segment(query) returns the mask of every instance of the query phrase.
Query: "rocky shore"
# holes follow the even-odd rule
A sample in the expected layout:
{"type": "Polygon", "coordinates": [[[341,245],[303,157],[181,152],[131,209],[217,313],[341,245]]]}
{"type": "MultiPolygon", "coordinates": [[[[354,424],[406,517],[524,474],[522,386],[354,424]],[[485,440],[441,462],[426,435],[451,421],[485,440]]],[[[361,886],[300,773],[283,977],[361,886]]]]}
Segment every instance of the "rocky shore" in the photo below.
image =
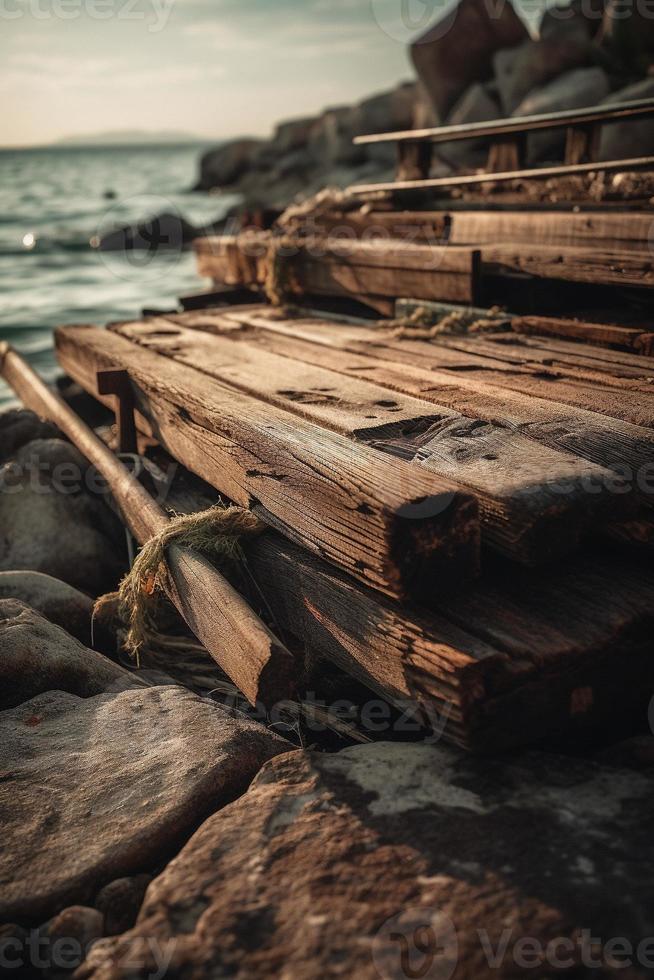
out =
{"type": "Polygon", "coordinates": [[[421,743],[400,741],[383,730],[359,746],[342,737],[330,746],[317,735],[275,731],[269,716],[257,719],[199,690],[176,653],[156,669],[124,660],[112,616],[93,619],[93,599],[116,585],[126,566],[123,529],[94,473],[61,433],[29,412],[12,410],[0,415],[2,548],[0,555],[0,805],[4,835],[0,855],[0,959],[9,976],[111,980],[153,977],[360,977],[364,978],[522,976],[549,977],[564,968],[580,977],[608,976],[624,965],[623,977],[645,977],[654,965],[654,919],[644,867],[651,858],[651,802],[654,785],[654,738],[649,734],[574,757],[545,751],[516,753],[500,759],[474,759],[429,737],[421,743]]]}
{"type": "MultiPolygon", "coordinates": [[[[353,183],[392,179],[395,167],[393,144],[355,146],[352,140],[359,135],[445,124],[461,124],[585,107],[589,105],[654,97],[654,32],[647,11],[629,10],[626,17],[618,0],[580,0],[547,9],[533,37],[508,1],[496,7],[482,0],[461,0],[457,7],[412,44],[410,54],[418,78],[354,105],[330,107],[317,116],[286,120],[278,124],[270,139],[243,138],[226,143],[202,156],[196,190],[214,190],[242,194],[245,211],[281,211],[298,198],[310,197],[326,186],[345,187],[353,183]]],[[[649,121],[603,127],[599,157],[606,160],[654,153],[654,126],[649,121]]],[[[483,143],[464,142],[439,145],[433,175],[477,168],[485,163],[487,149],[483,143]]],[[[530,136],[528,148],[529,165],[562,158],[566,133],[558,130],[530,136]]]]}

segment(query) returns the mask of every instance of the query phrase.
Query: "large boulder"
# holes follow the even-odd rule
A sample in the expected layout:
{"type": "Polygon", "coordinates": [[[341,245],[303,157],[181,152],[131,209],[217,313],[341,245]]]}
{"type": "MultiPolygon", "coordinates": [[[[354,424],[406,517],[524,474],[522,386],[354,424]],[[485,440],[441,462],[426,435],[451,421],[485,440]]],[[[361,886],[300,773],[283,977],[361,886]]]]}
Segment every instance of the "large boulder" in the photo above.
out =
{"type": "Polygon", "coordinates": [[[15,599],[24,603],[55,625],[64,629],[83,644],[101,649],[110,649],[108,632],[98,625],[96,629],[92,629],[93,609],[94,603],[90,597],[64,582],[42,573],[25,570],[0,572],[0,599],[15,599]],[[102,637],[101,647],[96,641],[102,637]]]}
{"type": "Polygon", "coordinates": [[[634,77],[645,75],[654,63],[654,20],[651,7],[645,0],[607,0],[606,6],[598,41],[615,63],[634,77]]]}
{"type": "Polygon", "coordinates": [[[565,38],[583,42],[594,38],[601,29],[605,6],[605,0],[572,0],[571,3],[553,4],[546,8],[541,19],[538,33],[541,39],[565,38]]]}
{"type": "Polygon", "coordinates": [[[0,807],[3,817],[3,838],[0,853],[0,921],[23,924],[42,921],[68,905],[87,904],[107,882],[155,868],[175,851],[204,818],[244,791],[265,760],[289,748],[286,741],[239,715],[178,687],[154,687],[81,699],[69,693],[50,692],[0,714],[0,743],[3,747],[0,807]]]}
{"type": "Polygon", "coordinates": [[[150,886],[134,930],[96,945],[76,977],[97,980],[132,980],[154,974],[156,953],[166,950],[167,976],[196,980],[206,977],[356,977],[365,980],[398,980],[409,976],[467,980],[482,978],[552,977],[562,969],[584,977],[607,975],[630,957],[636,968],[623,976],[642,977],[639,962],[654,965],[654,916],[649,878],[642,873],[654,856],[651,828],[652,778],[636,772],[600,767],[589,762],[534,753],[509,761],[475,760],[437,746],[394,744],[361,745],[330,756],[297,752],[278,757],[264,768],[246,795],[206,821],[175,860],[150,886]]]}
{"type": "MultiPolygon", "coordinates": [[[[528,94],[514,111],[513,116],[536,115],[585,107],[599,104],[610,93],[610,83],[606,72],[600,67],[574,69],[561,75],[546,85],[528,94]]],[[[529,163],[545,160],[563,160],[566,136],[564,130],[545,130],[541,132],[529,133],[527,141],[527,158],[529,163]]]]}
{"type": "MultiPolygon", "coordinates": [[[[496,92],[490,84],[475,84],[470,86],[451,111],[447,121],[448,125],[460,125],[495,120],[502,116],[496,92]]],[[[463,140],[438,144],[434,147],[439,156],[449,163],[457,166],[466,165],[472,167],[483,164],[488,153],[488,142],[483,140],[463,140]]]]}
{"type": "MultiPolygon", "coordinates": [[[[644,156],[654,154],[654,118],[627,120],[603,126],[600,137],[599,160],[608,160],[644,156]]],[[[646,98],[654,98],[654,76],[610,94],[603,101],[607,104],[611,104],[646,98]]]]}
{"type": "Polygon", "coordinates": [[[254,159],[262,145],[262,140],[243,138],[227,142],[216,148],[208,151],[202,157],[200,163],[200,176],[194,190],[208,190],[225,187],[235,184],[251,167],[254,159]]]}
{"type": "Polygon", "coordinates": [[[486,81],[492,74],[493,56],[500,49],[512,48],[529,38],[526,27],[509,1],[491,5],[485,0],[459,0],[458,4],[411,45],[411,56],[418,75],[430,97],[438,120],[442,122],[459,98],[472,83],[486,81]]]}
{"type": "Polygon", "coordinates": [[[13,457],[24,445],[34,440],[58,438],[64,438],[55,425],[42,419],[32,411],[24,409],[10,409],[0,413],[0,465],[13,457]]]}
{"type": "Polygon", "coordinates": [[[559,76],[576,68],[592,66],[596,61],[595,50],[589,41],[570,38],[549,37],[541,40],[530,40],[516,48],[499,50],[494,57],[495,77],[504,114],[513,115],[518,107],[526,96],[559,76]]]}
{"type": "Polygon", "coordinates": [[[124,534],[122,526],[105,502],[106,487],[76,448],[60,438],[30,441],[0,468],[0,526],[4,529],[0,541],[0,571],[33,570],[48,574],[90,594],[96,595],[114,589],[124,570],[124,534]]]}
{"type": "Polygon", "coordinates": [[[87,648],[63,629],[44,618],[28,606],[14,599],[0,600],[0,710],[15,707],[39,694],[52,690],[61,690],[86,698],[111,690],[115,691],[138,685],[139,681],[124,668],[97,652],[87,648]]]}

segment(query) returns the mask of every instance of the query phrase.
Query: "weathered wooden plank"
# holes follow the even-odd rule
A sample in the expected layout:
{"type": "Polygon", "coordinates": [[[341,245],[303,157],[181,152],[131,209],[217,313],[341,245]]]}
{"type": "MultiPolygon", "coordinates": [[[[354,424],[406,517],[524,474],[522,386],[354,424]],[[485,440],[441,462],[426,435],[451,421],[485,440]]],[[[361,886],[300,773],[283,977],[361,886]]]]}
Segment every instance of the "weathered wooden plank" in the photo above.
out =
{"type": "Polygon", "coordinates": [[[591,247],[580,248],[540,245],[502,243],[488,243],[482,247],[483,275],[529,275],[541,278],[583,283],[650,288],[654,287],[654,258],[649,251],[632,251],[603,250],[591,247]]]}
{"type": "Polygon", "coordinates": [[[319,295],[392,298],[402,295],[412,295],[419,299],[438,299],[456,302],[475,302],[479,287],[480,255],[476,249],[379,241],[319,240],[312,244],[278,241],[279,254],[274,257],[267,251],[274,240],[268,233],[249,234],[241,236],[205,238],[194,241],[199,274],[229,285],[260,285],[269,280],[273,265],[285,292],[296,295],[313,294],[319,295]]]}
{"type": "Polygon", "coordinates": [[[491,183],[507,183],[515,181],[546,179],[554,177],[564,177],[599,172],[625,172],[654,169],[654,156],[645,156],[618,160],[560,165],[486,173],[480,173],[414,180],[400,180],[367,184],[356,184],[347,188],[348,192],[355,195],[368,195],[372,193],[430,190],[440,189],[445,190],[491,183]]]}
{"type": "Polygon", "coordinates": [[[558,337],[592,344],[614,346],[646,353],[653,335],[639,328],[626,327],[613,324],[594,323],[581,320],[535,316],[513,316],[511,322],[512,329],[519,333],[532,335],[558,337]]]}
{"type": "MultiPolygon", "coordinates": [[[[483,387],[496,398],[504,397],[503,392],[512,392],[585,410],[638,426],[654,427],[654,392],[645,391],[639,384],[637,391],[629,391],[627,381],[612,385],[605,379],[585,379],[564,364],[555,369],[544,365],[525,363],[524,358],[502,357],[501,347],[490,357],[464,351],[451,350],[443,344],[397,338],[392,330],[309,318],[299,318],[292,321],[273,320],[262,306],[258,314],[252,310],[224,314],[232,322],[250,323],[263,329],[372,358],[429,372],[431,383],[424,377],[424,388],[418,397],[428,397],[430,388],[443,387],[443,395],[436,400],[446,405],[449,388],[461,386],[478,391],[483,387]]],[[[204,314],[197,314],[196,324],[206,319],[204,314]]],[[[406,393],[417,394],[414,389],[406,393]]]]}
{"type": "Polygon", "coordinates": [[[367,134],[355,137],[354,144],[374,144],[382,142],[445,142],[521,133],[593,123],[614,121],[654,115],[654,98],[645,98],[622,103],[612,103],[589,107],[561,110],[553,112],[485,121],[401,131],[367,134]]]}
{"type": "Polygon", "coordinates": [[[648,211],[587,211],[583,212],[535,210],[463,210],[415,211],[398,208],[391,210],[358,209],[345,212],[334,211],[310,216],[313,227],[334,236],[355,233],[362,241],[369,237],[395,239],[408,243],[464,245],[475,247],[504,242],[570,247],[589,247],[621,251],[627,250],[646,251],[650,241],[652,218],[648,211]]]}
{"type": "Polygon", "coordinates": [[[365,588],[272,531],[246,544],[248,568],[279,628],[299,640],[311,661],[327,659],[385,698],[408,710],[415,704],[438,737],[481,752],[552,735],[573,735],[577,728],[594,724],[611,725],[622,711],[645,710],[654,673],[651,651],[651,633],[654,616],[654,576],[631,562],[613,557],[578,558],[557,569],[557,573],[522,570],[517,577],[506,563],[497,563],[471,592],[471,613],[467,614],[466,592],[457,598],[451,619],[448,598],[437,612],[410,611],[365,588]]]}
{"type": "Polygon", "coordinates": [[[613,494],[614,473],[570,454],[548,449],[519,434],[499,421],[486,423],[414,398],[389,394],[386,389],[363,379],[353,379],[329,369],[329,359],[319,366],[264,350],[247,342],[247,332],[230,330],[224,335],[199,332],[160,317],[145,321],[121,324],[113,328],[121,336],[265,401],[435,473],[454,479],[473,493],[479,503],[484,541],[508,556],[528,564],[552,560],[575,549],[589,529],[608,520],[617,520],[631,508],[629,496],[613,494]]]}
{"type": "MultiPolygon", "coordinates": [[[[357,328],[313,319],[272,320],[265,308],[237,313],[233,311],[221,314],[220,323],[236,325],[242,323],[248,327],[248,343],[255,342],[276,353],[321,366],[354,377],[364,378],[390,390],[402,392],[450,409],[491,424],[500,420],[510,429],[539,444],[565,451],[614,470],[617,474],[615,493],[624,492],[623,486],[635,488],[638,496],[647,503],[654,495],[654,431],[576,406],[539,397],[527,387],[526,391],[511,390],[480,380],[468,378],[468,374],[425,368],[427,358],[412,357],[408,363],[394,360],[394,346],[357,343],[350,338],[358,336],[357,328]]],[[[216,330],[215,314],[186,314],[174,319],[197,329],[216,330]]]]}
{"type": "Polygon", "coordinates": [[[142,348],[106,330],[67,326],[56,331],[57,357],[69,374],[97,397],[96,371],[112,367],[128,368],[141,414],[147,417],[159,441],[185,465],[241,505],[249,507],[286,534],[373,587],[396,597],[427,595],[449,583],[465,581],[478,571],[479,525],[476,502],[450,482],[399,462],[392,465],[379,453],[221,385],[207,375],[142,348]]]}
{"type": "MultiPolygon", "coordinates": [[[[259,702],[270,705],[294,693],[297,679],[295,659],[222,575],[205,557],[180,543],[171,542],[166,549],[166,592],[190,627],[216,661],[253,705],[259,702]]],[[[104,477],[127,524],[141,545],[165,528],[169,518],[138,481],[84,422],[59,397],[49,390],[34,371],[13,350],[0,345],[0,372],[26,405],[57,424],[104,477]]]]}
{"type": "MultiPolygon", "coordinates": [[[[647,251],[651,233],[652,216],[646,212],[627,211],[616,213],[585,212],[581,213],[536,211],[476,211],[451,211],[448,223],[449,229],[448,240],[451,244],[484,245],[505,242],[564,247],[582,247],[621,251],[628,250],[647,251]]],[[[420,220],[420,213],[416,213],[417,227],[425,227],[425,222],[420,220]]]]}

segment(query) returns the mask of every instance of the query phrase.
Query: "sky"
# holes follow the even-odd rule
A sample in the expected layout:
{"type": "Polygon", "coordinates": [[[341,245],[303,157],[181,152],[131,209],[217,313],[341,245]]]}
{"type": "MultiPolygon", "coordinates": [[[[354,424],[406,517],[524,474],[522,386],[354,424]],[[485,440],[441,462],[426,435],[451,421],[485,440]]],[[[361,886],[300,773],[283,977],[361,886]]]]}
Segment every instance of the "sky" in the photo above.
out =
{"type": "Polygon", "coordinates": [[[327,106],[352,102],[414,76],[406,49],[409,39],[440,16],[451,0],[0,0],[0,96],[4,108],[0,120],[0,146],[45,144],[70,135],[129,129],[184,131],[214,140],[247,134],[266,135],[279,119],[316,113],[327,106]]]}

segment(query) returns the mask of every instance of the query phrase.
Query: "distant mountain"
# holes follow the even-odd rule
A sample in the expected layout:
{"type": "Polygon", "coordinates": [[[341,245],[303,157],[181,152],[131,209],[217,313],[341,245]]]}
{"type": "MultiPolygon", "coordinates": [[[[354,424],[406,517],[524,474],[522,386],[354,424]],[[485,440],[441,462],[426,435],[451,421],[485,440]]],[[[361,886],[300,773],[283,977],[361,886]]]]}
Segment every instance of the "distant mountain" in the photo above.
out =
{"type": "Polygon", "coordinates": [[[215,142],[206,137],[202,137],[183,132],[168,131],[115,130],[83,135],[74,135],[57,140],[51,146],[95,146],[159,144],[178,144],[182,143],[195,144],[215,142]]]}

